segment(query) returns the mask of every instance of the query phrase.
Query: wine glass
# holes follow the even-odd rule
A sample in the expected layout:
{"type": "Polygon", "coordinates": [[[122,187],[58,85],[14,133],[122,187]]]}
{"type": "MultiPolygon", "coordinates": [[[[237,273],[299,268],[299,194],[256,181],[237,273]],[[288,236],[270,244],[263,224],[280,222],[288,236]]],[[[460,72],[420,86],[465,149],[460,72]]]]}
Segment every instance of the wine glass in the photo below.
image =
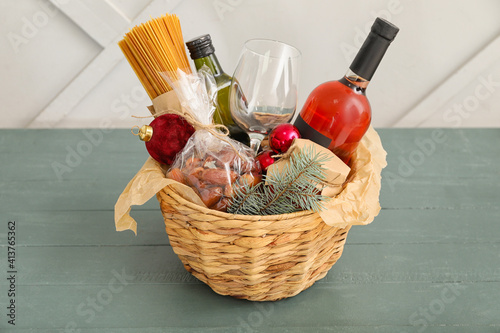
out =
{"type": "Polygon", "coordinates": [[[231,114],[235,122],[249,134],[252,148],[256,154],[262,140],[269,131],[277,125],[291,120],[297,108],[297,104],[299,69],[301,54],[299,50],[294,47],[279,41],[262,39],[254,39],[246,42],[233,76],[230,89],[229,101],[231,114]]]}

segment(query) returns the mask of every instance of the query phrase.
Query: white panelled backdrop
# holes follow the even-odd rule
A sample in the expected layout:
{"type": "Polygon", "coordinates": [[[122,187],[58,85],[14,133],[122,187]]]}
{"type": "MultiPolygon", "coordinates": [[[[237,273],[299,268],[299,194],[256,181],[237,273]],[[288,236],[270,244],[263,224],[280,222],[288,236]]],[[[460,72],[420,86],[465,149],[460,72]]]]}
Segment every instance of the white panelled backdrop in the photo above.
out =
{"type": "Polygon", "coordinates": [[[376,15],[386,18],[399,26],[401,30],[374,77],[368,91],[373,111],[373,125],[379,127],[500,127],[500,0],[360,0],[354,1],[326,0],[22,0],[16,1],[0,0],[1,41],[0,128],[15,128],[129,127],[151,121],[130,117],[148,115],[146,107],[150,102],[116,44],[129,27],[166,12],[176,13],[180,17],[185,40],[206,33],[211,33],[220,62],[229,74],[234,70],[241,47],[246,39],[259,37],[282,40],[299,48],[303,55],[300,86],[299,109],[311,90],[319,83],[342,77],[376,15]]]}

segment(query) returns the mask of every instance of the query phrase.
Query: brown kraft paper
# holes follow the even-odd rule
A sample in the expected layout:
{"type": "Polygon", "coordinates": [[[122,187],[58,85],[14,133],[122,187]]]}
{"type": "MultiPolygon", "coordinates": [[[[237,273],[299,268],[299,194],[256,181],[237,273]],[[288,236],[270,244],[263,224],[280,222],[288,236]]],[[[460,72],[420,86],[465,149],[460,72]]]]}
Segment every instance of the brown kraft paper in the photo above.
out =
{"type": "MultiPolygon", "coordinates": [[[[346,164],[341,164],[334,160],[335,170],[329,169],[329,177],[333,177],[330,188],[322,193],[333,198],[324,202],[325,209],[318,213],[327,225],[343,228],[349,225],[365,225],[371,223],[380,210],[379,195],[381,184],[381,171],[386,165],[386,153],[382,146],[379,136],[371,126],[360,143],[353,157],[350,173],[346,164]],[[349,172],[346,183],[341,179],[349,172]]],[[[142,205],[164,188],[168,186],[185,199],[201,206],[206,207],[196,193],[189,187],[183,184],[167,178],[165,174],[167,166],[163,166],[151,158],[149,158],[129,183],[118,199],[115,206],[115,225],[117,231],[130,230],[137,234],[137,223],[130,215],[131,207],[135,205],[142,205]]],[[[170,109],[178,110],[181,106],[175,94],[171,91],[156,98],[153,102],[152,113],[158,113],[170,109]]],[[[231,219],[231,214],[228,214],[228,219],[231,219]]]]}
{"type": "Polygon", "coordinates": [[[322,190],[321,194],[329,197],[333,197],[339,193],[340,193],[351,169],[339,158],[328,149],[321,146],[307,139],[295,139],[286,153],[275,163],[268,167],[267,175],[268,179],[272,176],[274,172],[281,171],[289,161],[289,157],[295,152],[302,149],[312,147],[315,154],[320,154],[325,155],[330,159],[321,166],[325,169],[325,186],[322,190]]]}

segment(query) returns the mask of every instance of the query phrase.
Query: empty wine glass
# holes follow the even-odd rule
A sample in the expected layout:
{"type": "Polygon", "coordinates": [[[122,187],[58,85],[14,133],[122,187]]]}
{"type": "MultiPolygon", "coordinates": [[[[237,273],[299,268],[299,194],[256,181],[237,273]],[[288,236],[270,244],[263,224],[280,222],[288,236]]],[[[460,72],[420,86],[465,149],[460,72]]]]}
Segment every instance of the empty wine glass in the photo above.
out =
{"type": "Polygon", "coordinates": [[[296,110],[297,104],[299,69],[301,54],[299,50],[292,46],[275,40],[254,39],[246,42],[233,76],[231,84],[229,101],[231,113],[235,122],[249,134],[253,150],[257,153],[262,140],[275,125],[290,121],[296,110]]]}

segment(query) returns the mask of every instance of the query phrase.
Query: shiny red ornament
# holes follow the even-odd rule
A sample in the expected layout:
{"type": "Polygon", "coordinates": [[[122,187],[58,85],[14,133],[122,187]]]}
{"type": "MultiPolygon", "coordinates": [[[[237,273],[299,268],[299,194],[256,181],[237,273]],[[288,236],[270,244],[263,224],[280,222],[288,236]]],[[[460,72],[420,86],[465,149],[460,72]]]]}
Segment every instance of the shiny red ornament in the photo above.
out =
{"type": "Polygon", "coordinates": [[[292,124],[286,123],[277,126],[270,132],[269,137],[269,145],[273,151],[278,154],[282,154],[286,152],[292,144],[294,139],[301,137],[300,133],[297,127],[292,124]]]}
{"type": "Polygon", "coordinates": [[[194,127],[190,124],[181,116],[172,114],[165,114],[154,119],[149,126],[145,125],[140,129],[139,133],[140,139],[144,141],[149,154],[152,158],[161,163],[169,165],[173,163],[176,156],[184,147],[191,136],[195,131],[194,127]]]}
{"type": "Polygon", "coordinates": [[[275,161],[272,155],[274,155],[274,152],[270,150],[265,150],[258,154],[255,159],[260,165],[263,174],[264,173],[266,172],[268,167],[274,163],[275,161]]]}

